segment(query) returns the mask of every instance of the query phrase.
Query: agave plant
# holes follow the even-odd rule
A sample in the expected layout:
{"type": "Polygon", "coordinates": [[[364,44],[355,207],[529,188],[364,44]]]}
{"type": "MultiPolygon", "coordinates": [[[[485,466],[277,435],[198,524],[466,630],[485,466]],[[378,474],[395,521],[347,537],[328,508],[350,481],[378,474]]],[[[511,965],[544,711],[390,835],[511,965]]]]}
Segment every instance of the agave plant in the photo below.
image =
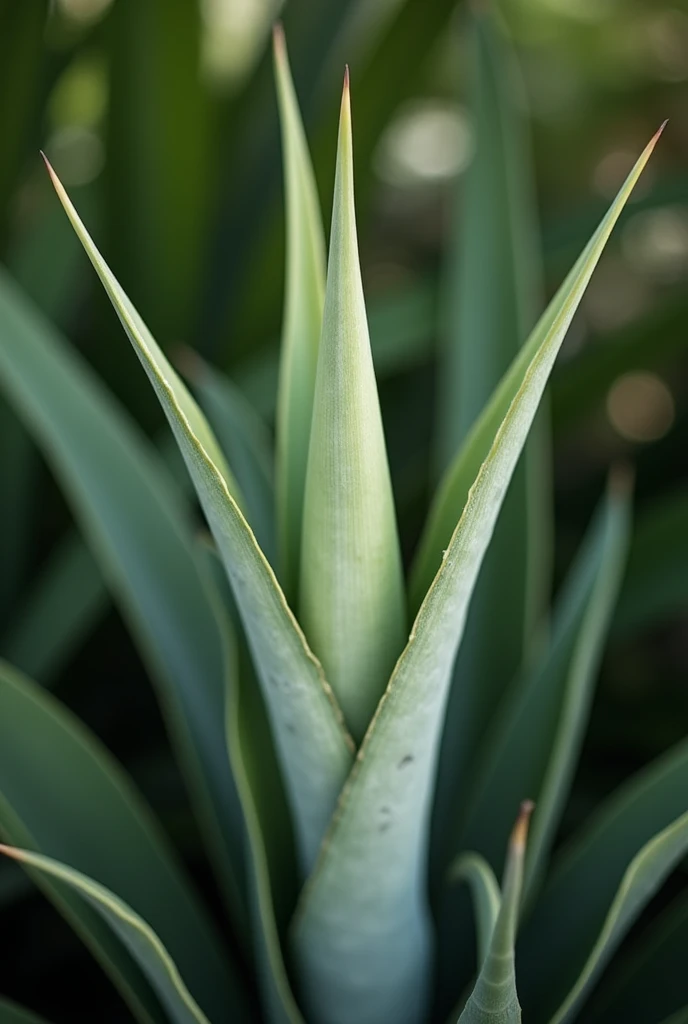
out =
{"type": "MultiPolygon", "coordinates": [[[[344,82],[327,272],[320,209],[282,35],[275,33],[275,63],[285,165],[288,253],[277,425],[275,508],[265,430],[229,382],[190,353],[181,361],[201,403],[200,407],[120,287],[49,164],[56,192],[122,323],[172,429],[210,534],[199,532],[189,495],[173,481],[160,456],[89,370],[3,274],[0,280],[0,381],[57,476],[150,669],[216,873],[237,949],[228,951],[150,810],[124,771],[62,704],[7,664],[0,667],[0,827],[4,854],[21,863],[94,952],[138,1020],[204,1024],[258,1019],[323,1024],[415,1024],[436,1019],[475,1024],[520,1021],[566,1022],[577,1017],[600,974],[642,908],[688,849],[688,746],[684,743],[631,779],[560,851],[554,843],[581,742],[602,645],[621,577],[630,524],[630,472],[617,469],[547,625],[546,419],[538,410],[556,356],[600,256],[662,130],[647,145],[593,236],[524,344],[536,282],[526,243],[529,213],[524,157],[509,117],[512,69],[485,15],[476,22],[477,153],[466,187],[465,240],[450,268],[437,449],[440,480],[409,575],[405,578],[368,331],[357,247],[349,80],[344,82]],[[477,232],[500,259],[473,261],[469,241],[477,232]]],[[[0,1021],[31,1021],[35,1016],[6,1002],[0,1021]]]]}

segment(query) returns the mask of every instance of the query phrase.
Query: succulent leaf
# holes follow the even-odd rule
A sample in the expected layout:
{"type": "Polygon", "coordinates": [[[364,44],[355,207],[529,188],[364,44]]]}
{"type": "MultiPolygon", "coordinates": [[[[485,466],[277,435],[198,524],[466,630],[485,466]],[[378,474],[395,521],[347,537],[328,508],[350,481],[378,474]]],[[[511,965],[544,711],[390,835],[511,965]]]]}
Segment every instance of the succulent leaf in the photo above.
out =
{"type": "Polygon", "coordinates": [[[274,62],[281,127],[285,184],[287,246],[284,318],[282,336],[277,407],[277,490],[281,585],[292,602],[296,596],[299,576],[304,496],[325,288],[325,240],[317,188],[290,70],[283,30],[279,25],[274,30],[274,62]]]}
{"type": "Polygon", "coordinates": [[[552,1017],[550,1024],[564,1024],[573,1020],[593,984],[622,939],[643,908],[671,871],[688,852],[688,811],[643,846],[633,859],[624,875],[602,927],[579,976],[564,1001],[552,1017]]]}
{"type": "MultiPolygon", "coordinates": [[[[53,698],[0,661],[0,831],[10,842],[30,845],[97,877],[119,893],[157,930],[197,997],[211,1015],[232,1004],[241,1012],[236,979],[225,952],[162,835],[156,820],[126,775],[89,731],[53,698]]],[[[102,935],[105,930],[81,905],[39,872],[38,882],[45,885],[46,893],[78,929],[117,983],[137,997],[137,973],[132,975],[118,945],[102,935]]]]}
{"type": "MultiPolygon", "coordinates": [[[[437,464],[438,476],[454,461],[473,425],[532,329],[542,302],[542,279],[533,171],[529,163],[529,138],[524,115],[525,91],[518,66],[491,4],[472,4],[470,14],[471,72],[470,97],[476,149],[466,172],[457,179],[455,220],[443,279],[438,383],[437,464]]],[[[546,619],[552,546],[551,497],[548,493],[548,409],[540,408],[510,485],[475,587],[449,694],[434,807],[431,882],[436,890],[455,851],[481,742],[508,685],[531,655],[546,619]],[[499,621],[499,643],[494,642],[494,622],[499,621]]],[[[454,948],[459,939],[448,922],[441,921],[441,974],[452,978],[456,971],[454,948]]],[[[510,810],[505,825],[505,842],[523,793],[510,810]]],[[[461,516],[462,504],[452,510],[454,524],[461,516]]],[[[414,612],[424,594],[414,594],[414,612]]]]}
{"type": "Polygon", "coordinates": [[[519,991],[526,1019],[548,1021],[561,1005],[570,1010],[582,998],[633,919],[679,857],[688,850],[688,822],[685,817],[688,782],[688,742],[684,741],[634,776],[599,807],[590,823],[572,837],[554,862],[552,870],[523,929],[519,946],[519,991]],[[566,927],[550,928],[550,921],[564,921],[566,927]]]}
{"type": "Polygon", "coordinates": [[[449,879],[451,883],[465,882],[470,888],[476,922],[478,963],[482,964],[487,955],[491,938],[501,905],[501,892],[492,868],[483,857],[475,853],[467,853],[457,856],[450,870],[449,879]]]}
{"type": "Polygon", "coordinates": [[[626,473],[617,473],[611,480],[608,495],[591,525],[556,610],[551,640],[539,661],[516,682],[498,714],[494,729],[486,744],[461,842],[482,852],[493,865],[504,855],[510,821],[526,792],[535,797],[536,809],[531,825],[526,873],[526,895],[540,872],[558,821],[577,759],[603,644],[620,583],[630,530],[629,483],[626,473]]]}
{"type": "Polygon", "coordinates": [[[645,1020],[658,1019],[684,1003],[688,998],[688,978],[685,971],[685,952],[688,947],[688,892],[676,897],[645,926],[635,940],[616,956],[600,983],[599,990],[586,1008],[586,1024],[604,1024],[608,1021],[645,1020]]]}
{"type": "Polygon", "coordinates": [[[309,871],[352,760],[352,747],[335,700],[325,680],[319,663],[310,651],[272,571],[232,495],[238,491],[217,442],[203,414],[148,331],[95,246],[54,172],[50,171],[58,196],[96,271],[149,378],[177,440],[229,576],[262,685],[294,816],[303,871],[309,871]]]}
{"type": "Polygon", "coordinates": [[[664,128],[664,123],[649,143],[634,166],[607,213],[533,331],[495,390],[489,402],[471,429],[461,450],[447,471],[434,499],[414,563],[410,585],[412,607],[420,602],[439,565],[456,522],[455,511],[465,507],[471,486],[490,449],[494,436],[510,405],[529,364],[548,333],[553,327],[558,331],[566,331],[614,225],[627,201],[664,128]]]}
{"type": "Polygon", "coordinates": [[[252,917],[252,934],[261,997],[269,1024],[303,1024],[284,962],[275,905],[288,900],[292,888],[290,875],[295,875],[290,835],[285,836],[283,825],[286,802],[271,741],[265,708],[241,632],[240,621],[224,570],[215,550],[199,541],[202,554],[215,585],[213,594],[218,603],[218,616],[222,625],[227,673],[227,697],[226,720],[227,749],[243,810],[249,851],[246,873],[250,912],[252,917]]]}
{"type": "Polygon", "coordinates": [[[306,1004],[316,1020],[334,1024],[394,1019],[400,1024],[414,1024],[424,1016],[431,967],[432,933],[426,900],[424,872],[427,854],[427,829],[438,743],[451,673],[472,591],[505,494],[563,338],[613,226],[654,147],[657,135],[645,149],[601,224],[516,361],[479,424],[481,437],[486,423],[494,427],[492,445],[477,474],[462,515],[413,626],[410,637],[362,745],[325,841],[319,861],[305,890],[295,923],[294,943],[306,1004]],[[497,412],[503,413],[503,422],[494,424],[497,412]]]}
{"type": "Polygon", "coordinates": [[[217,437],[227,461],[231,465],[243,498],[247,520],[270,564],[274,566],[276,546],[275,537],[272,443],[267,426],[233,382],[228,377],[212,367],[190,349],[183,349],[178,361],[198,396],[199,402],[217,437]]]}
{"type": "Polygon", "coordinates": [[[355,218],[350,94],[347,72],[342,98],[327,283],[317,374],[304,503],[300,590],[301,622],[311,645],[322,662],[354,739],[361,741],[405,641],[405,594],[395,512],[381,416],[371,353],[359,260],[355,218]]]}
{"type": "MultiPolygon", "coordinates": [[[[69,889],[93,908],[138,963],[166,1009],[173,1024],[210,1024],[209,1020],[186,987],[175,963],[154,930],[118,896],[91,878],[51,858],[20,849],[0,845],[0,853],[12,858],[39,876],[43,876],[69,889]]],[[[236,1012],[230,1003],[225,1003],[219,1013],[236,1012]]]]}
{"type": "Polygon", "coordinates": [[[459,1018],[459,1024],[521,1024],[521,1011],[516,991],[515,962],[515,943],[521,900],[529,821],[534,806],[529,800],[522,805],[510,838],[500,907],[490,940],[487,953],[481,964],[475,986],[459,1018]]]}
{"type": "Polygon", "coordinates": [[[190,512],[149,443],[80,360],[0,272],[0,382],[29,431],[45,453],[74,510],[88,544],[121,607],[159,691],[161,704],[192,788],[199,817],[235,915],[242,916],[241,867],[244,858],[240,808],[230,773],[227,769],[224,729],[224,675],[220,638],[193,548],[190,512]]]}

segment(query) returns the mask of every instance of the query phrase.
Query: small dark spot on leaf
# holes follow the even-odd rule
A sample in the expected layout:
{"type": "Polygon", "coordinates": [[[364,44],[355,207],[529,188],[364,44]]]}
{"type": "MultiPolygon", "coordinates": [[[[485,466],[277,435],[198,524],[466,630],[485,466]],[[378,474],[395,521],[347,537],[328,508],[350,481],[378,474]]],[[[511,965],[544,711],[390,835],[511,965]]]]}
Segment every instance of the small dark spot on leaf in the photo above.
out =
{"type": "Polygon", "coordinates": [[[378,830],[381,834],[385,832],[390,828],[391,824],[390,820],[383,822],[379,825],[378,830]]]}
{"type": "Polygon", "coordinates": [[[409,765],[413,762],[414,758],[413,754],[407,754],[400,760],[397,767],[401,769],[409,765]]]}

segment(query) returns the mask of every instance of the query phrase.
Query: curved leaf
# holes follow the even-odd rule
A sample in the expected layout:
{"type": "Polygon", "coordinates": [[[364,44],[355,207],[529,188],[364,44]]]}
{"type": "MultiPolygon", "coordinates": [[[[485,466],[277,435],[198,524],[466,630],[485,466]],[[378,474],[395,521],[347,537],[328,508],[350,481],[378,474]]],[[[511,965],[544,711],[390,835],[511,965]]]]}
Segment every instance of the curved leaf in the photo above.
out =
{"type": "Polygon", "coordinates": [[[416,618],[407,647],[402,654],[360,750],[323,847],[319,862],[304,892],[295,924],[294,939],[304,998],[311,1013],[326,1022],[335,1020],[360,1024],[381,1019],[396,1019],[398,1024],[413,1024],[423,1016],[431,967],[432,935],[425,889],[426,837],[438,744],[451,673],[472,591],[502,502],[566,330],[612,228],[656,142],[655,137],[643,153],[604,220],[497,393],[479,430],[484,431],[498,410],[506,409],[503,422],[495,428],[492,446],[477,475],[438,572],[416,618]]]}
{"type": "Polygon", "coordinates": [[[217,588],[218,614],[223,625],[228,685],[226,725],[228,751],[241,801],[250,853],[247,869],[258,977],[263,1004],[270,1024],[303,1024],[290,984],[282,953],[277,908],[285,918],[291,911],[295,897],[293,882],[296,875],[285,795],[281,782],[264,705],[241,631],[240,622],[228,581],[214,550],[205,545],[202,551],[217,588]]]}
{"type": "Polygon", "coordinates": [[[607,1021],[641,1019],[650,1022],[659,1021],[688,998],[688,980],[685,969],[686,951],[688,947],[688,893],[673,899],[666,910],[657,915],[642,931],[626,952],[620,952],[609,969],[590,1007],[586,1007],[586,1024],[603,1024],[607,1021]]]}
{"type": "Polygon", "coordinates": [[[310,651],[272,571],[235,501],[236,486],[207,421],[114,278],[85,228],[56,176],[50,171],[58,195],[107,292],[156,393],[180,447],[229,576],[262,685],[295,820],[302,866],[309,871],[352,760],[352,747],[333,696],[325,681],[320,664],[310,651]]]}
{"type": "MultiPolygon", "coordinates": [[[[47,694],[0,661],[0,831],[14,844],[30,845],[97,878],[118,893],[154,926],[179,966],[189,986],[210,1014],[219,1015],[228,1005],[240,1012],[231,966],[209,922],[192,893],[148,808],[122,770],[84,727],[47,694]]],[[[64,905],[59,888],[47,886],[47,892],[107,966],[108,950],[100,945],[101,930],[89,931],[89,917],[81,915],[72,901],[64,905]]],[[[119,970],[115,963],[110,967],[116,981],[119,970]]]]}
{"type": "Polygon", "coordinates": [[[531,887],[548,852],[577,759],[606,632],[618,590],[630,528],[629,488],[625,473],[613,478],[606,501],[593,521],[561,597],[555,615],[551,642],[538,663],[521,677],[498,713],[492,734],[487,740],[461,843],[484,854],[493,866],[503,858],[510,824],[521,801],[528,796],[535,800],[536,808],[531,826],[526,873],[526,893],[531,887]]]}
{"type": "Polygon", "coordinates": [[[474,988],[459,1019],[460,1024],[520,1024],[521,1012],[516,990],[515,963],[515,942],[520,908],[529,820],[533,807],[532,802],[525,802],[522,807],[510,838],[500,908],[490,939],[486,956],[482,962],[474,988]]]}
{"type": "Polygon", "coordinates": [[[90,547],[122,609],[156,683],[162,707],[182,761],[226,891],[238,918],[242,912],[243,837],[237,797],[227,763],[224,730],[224,679],[220,638],[194,553],[190,512],[150,445],[76,355],[0,272],[0,382],[29,430],[43,450],[66,493],[90,547]]]}
{"type": "Polygon", "coordinates": [[[646,844],[635,857],[626,871],[599,935],[579,976],[563,1003],[552,1017],[551,1024],[562,1024],[573,1019],[589,990],[635,919],[675,865],[688,853],[688,811],[646,844]]]}
{"type": "Polygon", "coordinates": [[[274,34],[274,60],[281,127],[285,185],[287,245],[284,318],[283,322],[277,406],[277,494],[281,575],[285,592],[293,599],[297,591],[301,551],[303,505],[325,287],[325,241],[319,202],[313,170],[290,71],[283,29],[277,25],[274,34]]]}
{"type": "Polygon", "coordinates": [[[326,295],[313,410],[304,504],[300,586],[300,618],[311,645],[320,658],[355,741],[362,739],[405,640],[405,595],[395,512],[380,409],[371,354],[359,261],[355,219],[350,94],[347,71],[342,99],[326,295]]]}
{"type": "Polygon", "coordinates": [[[453,883],[464,882],[470,887],[476,921],[478,964],[482,963],[486,958],[492,933],[498,916],[501,903],[501,892],[493,870],[485,859],[478,854],[466,853],[458,856],[452,865],[449,875],[449,881],[453,883]]]}
{"type": "Polygon", "coordinates": [[[228,377],[211,367],[192,350],[186,349],[180,354],[180,361],[199,398],[200,403],[219,441],[228,462],[232,467],[245,504],[247,519],[269,562],[274,565],[276,547],[274,513],[273,455],[270,435],[267,427],[240,391],[228,377]]]}
{"type": "MultiPolygon", "coordinates": [[[[516,58],[500,29],[493,7],[474,4],[471,11],[471,108],[475,134],[475,153],[465,174],[458,179],[455,217],[444,281],[438,383],[439,411],[435,444],[438,475],[453,461],[474,424],[533,327],[543,291],[537,219],[524,88],[516,58]]],[[[435,889],[455,851],[481,741],[508,685],[532,655],[535,637],[546,619],[552,549],[551,496],[548,492],[548,414],[541,408],[512,479],[474,590],[448,699],[434,807],[431,870],[435,889]],[[499,643],[494,643],[494,621],[499,620],[499,643]]],[[[455,976],[457,934],[441,931],[441,973],[455,976]]],[[[506,840],[521,799],[510,810],[503,835],[506,840]]],[[[461,516],[461,504],[452,510],[454,524],[461,516]]]]}
{"type": "Polygon", "coordinates": [[[662,125],[638,160],[598,228],[505,375],[478,419],[473,426],[453,464],[449,468],[435,497],[414,563],[411,581],[411,600],[413,608],[419,604],[440,563],[442,554],[452,533],[456,519],[456,510],[465,507],[471,486],[490,449],[492,441],[520,386],[530,362],[549,334],[558,334],[567,330],[608,238],[659,138],[663,129],[662,125]]]}
{"type": "Polygon", "coordinates": [[[0,998],[0,1024],[46,1024],[45,1019],[22,1007],[15,1003],[0,998]]]}
{"type": "MultiPolygon", "coordinates": [[[[139,964],[175,1024],[211,1024],[187,989],[174,962],[153,929],[122,900],[108,889],[87,876],[53,859],[23,850],[0,845],[0,853],[12,858],[37,874],[62,884],[80,897],[98,913],[139,964]]],[[[217,1018],[221,1021],[230,1009],[226,1005],[217,1018]]]]}
{"type": "Polygon", "coordinates": [[[571,839],[554,864],[553,871],[522,931],[519,947],[519,990],[526,1020],[547,1022],[570,993],[583,993],[577,982],[589,983],[639,909],[648,900],[688,842],[688,822],[685,818],[688,787],[688,742],[683,742],[639,773],[601,806],[586,829],[571,839]],[[553,920],[562,924],[552,929],[553,920]]]}

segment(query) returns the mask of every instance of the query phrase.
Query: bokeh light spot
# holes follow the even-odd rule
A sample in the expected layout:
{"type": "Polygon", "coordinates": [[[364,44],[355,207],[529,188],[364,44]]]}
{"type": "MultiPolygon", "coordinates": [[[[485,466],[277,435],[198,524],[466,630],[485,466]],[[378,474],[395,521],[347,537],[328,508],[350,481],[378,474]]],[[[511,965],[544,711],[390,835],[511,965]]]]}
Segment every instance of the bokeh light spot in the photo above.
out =
{"type": "Polygon", "coordinates": [[[682,277],[688,269],[688,211],[681,207],[665,207],[660,209],[639,212],[625,226],[622,236],[622,249],[624,256],[635,270],[663,281],[671,282],[682,277]]]}
{"type": "Polygon", "coordinates": [[[645,443],[655,441],[666,435],[673,425],[675,417],[675,405],[671,392],[665,383],[658,375],[648,372],[634,372],[625,374],[618,378],[609,390],[606,404],[608,417],[616,432],[625,440],[645,443]]]}
{"type": "Polygon", "coordinates": [[[398,114],[381,139],[375,158],[375,166],[380,177],[388,183],[402,188],[445,181],[454,177],[466,168],[473,153],[473,134],[465,112],[459,107],[441,100],[429,100],[409,104],[398,114]]]}

